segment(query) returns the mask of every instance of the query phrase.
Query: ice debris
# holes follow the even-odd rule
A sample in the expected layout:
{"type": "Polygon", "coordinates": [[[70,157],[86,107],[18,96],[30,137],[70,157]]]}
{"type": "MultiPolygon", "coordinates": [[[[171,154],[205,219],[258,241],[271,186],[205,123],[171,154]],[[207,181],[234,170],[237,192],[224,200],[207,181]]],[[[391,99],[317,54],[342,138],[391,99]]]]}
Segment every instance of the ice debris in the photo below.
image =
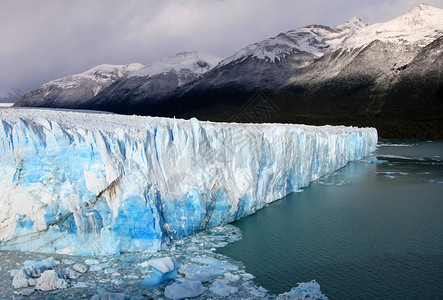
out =
{"type": "Polygon", "coordinates": [[[35,289],[38,290],[43,290],[45,291],[57,289],[66,289],[68,286],[68,282],[64,279],[59,277],[56,271],[54,270],[45,270],[41,275],[36,281],[35,289]]]}
{"type": "Polygon", "coordinates": [[[92,300],[131,300],[133,299],[131,296],[124,293],[114,293],[104,292],[106,293],[98,294],[94,295],[91,299],[92,300]]]}
{"type": "Polygon", "coordinates": [[[36,290],[33,288],[26,288],[18,291],[14,291],[14,294],[19,295],[25,296],[29,296],[36,290]]]}
{"type": "Polygon", "coordinates": [[[212,278],[217,276],[222,275],[227,271],[238,270],[238,267],[229,263],[221,261],[212,257],[197,257],[195,258],[191,258],[191,262],[196,262],[201,264],[195,264],[193,263],[184,265],[180,268],[180,272],[184,274],[187,279],[193,280],[197,280],[203,282],[207,282],[212,278]]]}
{"type": "Polygon", "coordinates": [[[312,282],[303,283],[299,283],[298,286],[292,289],[288,292],[280,294],[277,298],[279,300],[293,299],[298,300],[310,299],[327,300],[328,298],[322,293],[320,289],[320,285],[314,280],[310,281],[312,282]]]}
{"type": "Polygon", "coordinates": [[[35,278],[39,278],[44,271],[55,266],[57,262],[51,257],[40,261],[25,261],[23,268],[17,271],[11,272],[11,275],[14,274],[12,285],[16,288],[22,288],[26,287],[37,284],[35,278]]]}
{"type": "Polygon", "coordinates": [[[79,263],[75,263],[72,267],[75,271],[82,273],[86,273],[88,269],[88,267],[84,264],[79,263]]]}
{"type": "Polygon", "coordinates": [[[181,299],[192,298],[198,296],[207,291],[207,288],[203,286],[200,281],[196,281],[185,279],[178,279],[172,284],[166,287],[164,294],[167,298],[176,300],[177,299],[181,299]]]}
{"type": "MultiPolygon", "coordinates": [[[[0,252],[0,264],[4,270],[11,270],[0,274],[0,290],[3,297],[8,298],[30,295],[36,298],[45,298],[55,296],[61,299],[76,299],[81,298],[92,299],[164,299],[168,294],[172,299],[183,297],[182,290],[189,296],[199,294],[196,299],[224,299],[228,297],[235,299],[253,299],[264,298],[274,299],[278,295],[273,295],[253,281],[254,276],[245,272],[243,264],[213,251],[220,245],[239,240],[242,236],[240,230],[232,225],[221,227],[216,227],[196,235],[176,240],[167,248],[159,252],[146,252],[136,255],[128,253],[107,257],[76,257],[65,255],[58,255],[54,256],[61,264],[52,258],[44,260],[42,254],[32,253],[22,253],[14,251],[0,252]],[[173,266],[177,273],[177,279],[164,282],[154,287],[144,288],[140,283],[155,270],[171,271],[173,266]],[[22,273],[26,287],[18,288],[13,288],[10,278],[22,273]],[[93,272],[87,272],[87,261],[93,266],[100,266],[101,270],[93,272]],[[82,274],[80,279],[70,278],[73,271],[78,272],[74,276],[82,274]],[[189,265],[193,265],[199,267],[194,269],[182,268],[189,265]],[[198,277],[208,281],[189,280],[198,277]],[[38,280],[41,290],[34,288],[38,280]],[[18,265],[22,265],[21,269],[13,270],[18,265]],[[45,273],[46,267],[54,268],[45,273]],[[20,263],[26,259],[26,266],[20,263]],[[187,270],[186,274],[181,270],[187,270]],[[54,292],[53,288],[59,289],[54,292]]],[[[310,292],[310,289],[302,288],[301,290],[310,292]]]]}
{"type": "Polygon", "coordinates": [[[238,288],[229,285],[227,280],[222,280],[218,279],[211,285],[210,290],[217,295],[221,296],[226,297],[232,294],[234,294],[238,292],[238,288]]]}
{"type": "Polygon", "coordinates": [[[163,257],[165,258],[159,258],[150,260],[149,263],[152,267],[163,273],[167,273],[172,271],[175,270],[175,264],[172,258],[168,257],[163,257]]]}
{"type": "Polygon", "coordinates": [[[101,262],[95,259],[88,259],[84,261],[86,265],[92,266],[90,265],[96,265],[100,263],[101,262]]]}
{"type": "Polygon", "coordinates": [[[84,282],[77,282],[72,286],[75,288],[84,288],[88,287],[88,284],[84,282]]]}
{"type": "Polygon", "coordinates": [[[59,272],[58,275],[60,278],[69,279],[78,279],[82,274],[82,273],[77,271],[70,267],[67,267],[59,272]]]}

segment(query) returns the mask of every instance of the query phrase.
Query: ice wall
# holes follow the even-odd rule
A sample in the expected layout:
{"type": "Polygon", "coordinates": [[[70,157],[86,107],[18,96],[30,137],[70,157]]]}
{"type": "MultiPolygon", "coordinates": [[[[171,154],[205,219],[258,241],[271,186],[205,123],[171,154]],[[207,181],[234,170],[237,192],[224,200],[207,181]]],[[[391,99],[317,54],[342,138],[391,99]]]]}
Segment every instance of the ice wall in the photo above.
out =
{"type": "Polygon", "coordinates": [[[374,151],[377,143],[376,129],[343,127],[270,124],[236,124],[201,122],[195,119],[187,120],[29,109],[1,109],[0,115],[0,249],[81,254],[110,254],[132,251],[159,250],[171,239],[189,235],[217,225],[225,224],[252,213],[265,205],[307,185],[312,181],[374,151]]]}

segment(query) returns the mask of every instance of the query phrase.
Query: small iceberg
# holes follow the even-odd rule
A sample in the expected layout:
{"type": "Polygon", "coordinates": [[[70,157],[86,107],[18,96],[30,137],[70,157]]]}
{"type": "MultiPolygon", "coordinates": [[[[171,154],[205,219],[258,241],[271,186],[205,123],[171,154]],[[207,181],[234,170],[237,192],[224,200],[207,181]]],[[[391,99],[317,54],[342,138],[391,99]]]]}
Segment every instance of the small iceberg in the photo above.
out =
{"type": "Polygon", "coordinates": [[[178,280],[172,284],[166,287],[164,294],[167,298],[176,300],[179,299],[183,299],[196,297],[207,291],[208,289],[202,285],[203,284],[199,281],[188,280],[183,278],[178,280]]]}
{"type": "Polygon", "coordinates": [[[193,263],[184,265],[179,269],[181,273],[185,274],[186,279],[199,281],[203,282],[207,282],[211,280],[211,278],[219,276],[229,271],[234,271],[238,270],[238,267],[232,264],[210,257],[198,257],[196,258],[191,258],[191,262],[192,261],[200,264],[193,263]]]}
{"type": "Polygon", "coordinates": [[[35,280],[41,276],[43,272],[50,268],[54,267],[58,263],[51,257],[40,261],[24,261],[24,267],[16,272],[15,272],[12,284],[14,288],[22,288],[27,287],[31,285],[35,285],[35,280]]]}
{"type": "Polygon", "coordinates": [[[149,260],[149,264],[151,265],[153,272],[142,281],[141,285],[144,287],[155,287],[168,280],[174,279],[177,277],[177,273],[174,260],[169,257],[162,258],[149,260]]]}
{"type": "Polygon", "coordinates": [[[224,280],[218,279],[211,285],[210,289],[213,293],[219,296],[226,297],[230,296],[229,295],[238,293],[238,288],[230,285],[228,280],[224,280]]]}
{"type": "Polygon", "coordinates": [[[320,289],[320,285],[314,280],[310,281],[312,282],[299,283],[297,287],[292,288],[291,291],[278,295],[277,300],[294,299],[310,299],[327,300],[328,298],[322,293],[320,289]]]}
{"type": "Polygon", "coordinates": [[[54,270],[47,270],[42,273],[41,277],[38,278],[36,282],[35,289],[37,290],[41,290],[46,291],[58,289],[66,289],[68,286],[68,282],[64,279],[59,277],[56,271],[54,270]]]}

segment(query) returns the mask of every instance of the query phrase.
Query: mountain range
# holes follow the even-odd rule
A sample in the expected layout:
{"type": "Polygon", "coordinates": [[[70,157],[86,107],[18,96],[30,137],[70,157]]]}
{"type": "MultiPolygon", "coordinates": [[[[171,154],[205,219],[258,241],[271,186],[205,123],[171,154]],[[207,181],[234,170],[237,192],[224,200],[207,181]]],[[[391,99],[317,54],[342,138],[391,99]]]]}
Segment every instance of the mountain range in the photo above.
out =
{"type": "Polygon", "coordinates": [[[0,103],[12,103],[18,101],[25,93],[25,92],[18,88],[12,87],[8,85],[0,85],[0,103]]]}
{"type": "Polygon", "coordinates": [[[52,81],[22,97],[14,106],[35,106],[92,109],[128,114],[138,114],[185,118],[196,117],[202,120],[241,122],[270,122],[367,126],[377,127],[381,138],[432,139],[443,139],[443,10],[427,5],[419,5],[403,15],[384,23],[366,24],[356,17],[342,25],[334,26],[312,25],[289,31],[246,47],[224,59],[196,52],[185,52],[164,59],[146,67],[139,64],[127,65],[124,70],[104,76],[89,75],[104,69],[114,69],[108,65],[97,67],[82,74],[52,81]]]}

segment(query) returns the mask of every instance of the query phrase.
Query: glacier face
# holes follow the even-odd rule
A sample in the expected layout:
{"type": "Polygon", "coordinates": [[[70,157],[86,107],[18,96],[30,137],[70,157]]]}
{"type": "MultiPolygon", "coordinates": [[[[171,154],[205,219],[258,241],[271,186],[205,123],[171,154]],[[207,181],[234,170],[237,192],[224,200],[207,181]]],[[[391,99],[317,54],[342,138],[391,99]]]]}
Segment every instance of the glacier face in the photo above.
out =
{"type": "Polygon", "coordinates": [[[169,240],[192,234],[214,226],[225,224],[252,213],[269,203],[303,187],[321,176],[344,166],[347,162],[366,156],[376,148],[377,132],[372,128],[365,128],[271,124],[245,124],[201,122],[195,119],[187,120],[27,109],[2,109],[0,113],[0,249],[81,254],[104,254],[161,249],[169,240]]]}

